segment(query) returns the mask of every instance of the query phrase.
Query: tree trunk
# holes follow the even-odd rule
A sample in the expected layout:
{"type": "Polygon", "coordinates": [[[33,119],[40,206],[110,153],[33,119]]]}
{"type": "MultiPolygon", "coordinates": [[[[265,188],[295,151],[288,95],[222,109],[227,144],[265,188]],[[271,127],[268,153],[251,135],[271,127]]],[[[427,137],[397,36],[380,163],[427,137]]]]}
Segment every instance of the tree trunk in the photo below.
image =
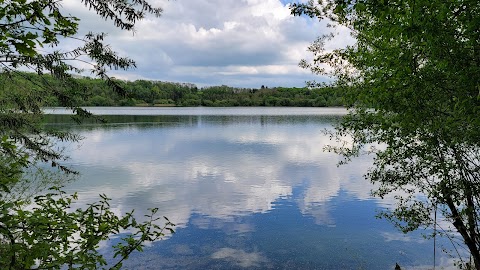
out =
{"type": "Polygon", "coordinates": [[[448,194],[446,200],[448,206],[452,214],[452,217],[454,220],[453,224],[457,230],[461,235],[470,252],[474,262],[475,269],[480,270],[480,253],[475,241],[474,235],[470,235],[467,228],[458,212],[452,199],[448,194]]]}

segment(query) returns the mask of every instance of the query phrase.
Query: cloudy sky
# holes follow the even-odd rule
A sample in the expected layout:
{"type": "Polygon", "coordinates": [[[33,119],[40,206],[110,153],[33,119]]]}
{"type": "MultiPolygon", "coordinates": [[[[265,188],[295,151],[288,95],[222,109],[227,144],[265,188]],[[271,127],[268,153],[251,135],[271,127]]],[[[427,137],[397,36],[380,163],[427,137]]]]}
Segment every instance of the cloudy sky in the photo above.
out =
{"type": "MultiPolygon", "coordinates": [[[[327,32],[326,23],[305,17],[293,17],[290,13],[287,0],[158,0],[150,2],[165,9],[161,18],[148,17],[137,24],[135,34],[117,29],[111,23],[98,18],[93,11],[89,11],[77,0],[66,0],[63,5],[68,12],[82,19],[80,26],[80,34],[90,31],[109,33],[107,41],[117,52],[136,60],[138,68],[127,72],[112,71],[111,75],[128,80],[143,79],[193,83],[199,86],[216,85],[227,85],[240,87],[281,86],[294,86],[301,87],[305,85],[305,81],[314,79],[318,81],[327,80],[297,66],[301,59],[312,57],[306,50],[309,44],[317,37],[327,32]]],[[[333,44],[342,45],[352,41],[348,35],[341,34],[333,44]]]]}

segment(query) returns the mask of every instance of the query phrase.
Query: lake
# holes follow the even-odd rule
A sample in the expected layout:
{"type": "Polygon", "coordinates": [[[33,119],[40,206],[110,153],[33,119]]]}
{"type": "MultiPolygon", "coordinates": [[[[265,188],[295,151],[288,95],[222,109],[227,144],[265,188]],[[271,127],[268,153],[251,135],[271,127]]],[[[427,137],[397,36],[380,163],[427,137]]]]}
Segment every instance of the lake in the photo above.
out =
{"type": "MultiPolygon", "coordinates": [[[[324,146],[331,143],[324,130],[329,130],[347,112],[341,108],[89,108],[94,114],[103,115],[107,123],[88,121],[82,125],[74,125],[62,109],[49,109],[48,126],[74,131],[85,138],[78,144],[64,144],[70,156],[69,165],[81,173],[79,179],[67,185],[66,190],[78,192],[80,206],[98,199],[98,193],[105,193],[112,199],[111,206],[119,214],[135,208],[137,217],[147,213],[146,209],[156,207],[176,225],[176,233],[149,245],[143,253],[135,253],[124,266],[130,269],[394,269],[396,262],[406,269],[427,269],[433,266],[433,240],[424,239],[419,232],[403,235],[387,221],[375,218],[376,214],[392,206],[393,201],[370,197],[371,184],[362,177],[371,164],[371,157],[361,157],[346,165],[336,167],[342,157],[323,151],[324,146]]],[[[437,253],[437,265],[448,265],[450,261],[448,255],[437,253]]],[[[449,244],[445,241],[437,241],[438,249],[449,244]]]]}

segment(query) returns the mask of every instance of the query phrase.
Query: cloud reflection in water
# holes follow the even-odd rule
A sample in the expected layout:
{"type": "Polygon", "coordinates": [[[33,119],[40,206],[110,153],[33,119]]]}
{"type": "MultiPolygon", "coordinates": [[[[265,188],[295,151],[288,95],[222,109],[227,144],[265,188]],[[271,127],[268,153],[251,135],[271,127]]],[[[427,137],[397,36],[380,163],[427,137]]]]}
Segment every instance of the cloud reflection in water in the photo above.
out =
{"type": "MultiPolygon", "coordinates": [[[[189,256],[197,256],[191,263],[197,267],[208,267],[210,260],[226,263],[223,267],[265,267],[277,263],[307,268],[320,262],[317,254],[330,254],[334,249],[345,250],[330,259],[325,265],[335,265],[334,261],[348,259],[349,266],[373,263],[366,254],[378,244],[386,242],[379,227],[373,217],[375,208],[390,203],[371,199],[369,194],[372,187],[362,176],[372,161],[369,157],[358,159],[348,165],[337,167],[340,157],[323,151],[323,147],[332,142],[323,133],[337,118],[329,116],[266,116],[194,116],[170,118],[155,118],[150,122],[142,120],[142,125],[123,120],[118,116],[109,126],[78,127],[76,131],[85,137],[81,148],[71,152],[72,163],[84,176],[68,188],[79,192],[81,203],[88,203],[97,198],[99,193],[105,193],[113,199],[111,205],[120,213],[134,208],[139,215],[144,208],[159,207],[162,214],[178,225],[179,234],[166,252],[172,252],[184,260],[189,256]],[[360,201],[367,201],[368,210],[359,210],[360,201]],[[182,242],[182,231],[185,238],[188,244],[182,242]]],[[[389,254],[388,250],[398,250],[399,246],[393,246],[377,252],[377,263],[381,268],[387,263],[404,260],[406,256],[389,254]]],[[[154,261],[166,259],[153,251],[141,255],[154,261]]],[[[408,243],[396,238],[391,238],[386,241],[408,243]]]]}
{"type": "MultiPolygon", "coordinates": [[[[341,187],[365,200],[370,189],[358,175],[358,168],[354,180],[363,182],[352,190],[348,185],[351,171],[347,167],[337,168],[338,156],[323,152],[322,147],[330,142],[327,136],[323,135],[322,130],[329,126],[328,122],[311,122],[296,124],[295,121],[278,124],[273,121],[268,123],[268,129],[263,125],[250,121],[246,123],[229,123],[205,122],[201,125],[167,127],[160,125],[141,127],[98,129],[80,132],[86,138],[82,142],[83,146],[71,154],[72,162],[79,165],[79,170],[86,166],[84,176],[74,187],[84,193],[93,190],[95,194],[103,191],[113,198],[115,203],[124,207],[141,208],[145,205],[159,205],[161,209],[175,212],[179,219],[173,221],[180,224],[187,224],[190,213],[197,213],[215,218],[227,219],[233,215],[243,215],[253,213],[264,213],[272,209],[272,203],[280,198],[291,196],[293,187],[304,185],[304,196],[296,199],[304,214],[314,215],[319,211],[309,211],[320,203],[326,202],[338,193],[341,187]],[[105,173],[109,171],[121,172],[100,182],[98,178],[92,184],[91,174],[105,173]]],[[[323,219],[326,213],[319,213],[318,219],[323,219]]],[[[81,194],[86,202],[90,199],[81,194]]],[[[355,164],[362,167],[366,164],[355,164]]]]}

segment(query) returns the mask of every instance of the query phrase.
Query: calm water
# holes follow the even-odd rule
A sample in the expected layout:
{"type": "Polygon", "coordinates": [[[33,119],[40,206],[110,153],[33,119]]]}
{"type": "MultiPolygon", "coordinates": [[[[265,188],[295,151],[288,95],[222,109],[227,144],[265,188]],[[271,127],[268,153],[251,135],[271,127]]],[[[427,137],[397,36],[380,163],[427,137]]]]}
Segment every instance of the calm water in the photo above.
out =
{"type": "MultiPolygon", "coordinates": [[[[417,234],[402,235],[387,221],[374,218],[377,212],[391,206],[391,201],[374,199],[369,196],[371,185],[362,177],[371,163],[370,157],[359,158],[347,166],[336,167],[339,156],[322,151],[323,146],[330,142],[322,130],[329,129],[346,112],[342,109],[296,108],[130,108],[112,109],[100,108],[91,110],[106,117],[107,125],[90,121],[81,126],[70,124],[67,116],[53,115],[46,120],[54,127],[73,130],[86,138],[79,144],[66,145],[70,152],[70,164],[83,175],[66,189],[79,192],[80,205],[97,199],[100,192],[113,198],[111,205],[119,213],[135,209],[138,216],[142,216],[147,208],[158,207],[161,213],[177,224],[175,235],[154,243],[142,253],[136,253],[125,265],[131,269],[393,269],[396,261],[407,269],[431,267],[433,262],[433,243],[417,234]]],[[[448,257],[443,255],[437,262],[447,264],[448,257]]],[[[60,114],[66,112],[56,108],[53,113],[60,114]]]]}

